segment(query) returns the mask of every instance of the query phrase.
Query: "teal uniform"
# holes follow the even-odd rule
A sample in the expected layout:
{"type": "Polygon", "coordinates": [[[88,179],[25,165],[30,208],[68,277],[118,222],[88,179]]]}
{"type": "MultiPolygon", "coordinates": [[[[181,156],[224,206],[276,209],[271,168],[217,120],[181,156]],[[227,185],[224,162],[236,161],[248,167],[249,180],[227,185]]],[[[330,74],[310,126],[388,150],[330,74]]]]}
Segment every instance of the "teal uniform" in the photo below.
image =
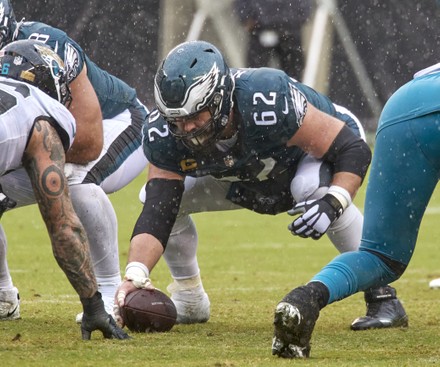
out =
{"type": "Polygon", "coordinates": [[[339,255],[312,279],[324,283],[330,291],[329,303],[380,284],[386,284],[399,278],[406,268],[414,252],[420,224],[429,201],[438,181],[440,172],[440,63],[424,73],[418,73],[415,78],[397,90],[385,105],[378,124],[374,153],[366,193],[362,239],[359,251],[339,255]]]}
{"type": "Polygon", "coordinates": [[[16,40],[25,39],[34,39],[46,43],[57,52],[65,64],[69,82],[75,79],[83,69],[85,64],[87,68],[87,75],[98,97],[104,119],[108,119],[114,117],[136,103],[137,98],[136,91],[121,80],[103,70],[90,60],[81,47],[63,31],[43,23],[39,22],[25,22],[20,25],[18,35],[16,40]]]}

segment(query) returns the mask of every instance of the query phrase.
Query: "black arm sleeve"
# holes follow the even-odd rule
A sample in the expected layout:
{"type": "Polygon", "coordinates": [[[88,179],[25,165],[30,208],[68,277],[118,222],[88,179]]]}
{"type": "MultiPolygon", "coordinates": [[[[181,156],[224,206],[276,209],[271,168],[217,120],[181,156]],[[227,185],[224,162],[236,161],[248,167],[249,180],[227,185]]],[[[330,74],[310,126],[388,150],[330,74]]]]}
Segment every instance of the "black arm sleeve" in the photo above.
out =
{"type": "Polygon", "coordinates": [[[179,180],[157,179],[149,180],[145,188],[146,192],[146,197],[142,211],[135,225],[131,238],[142,233],[147,233],[152,235],[158,239],[165,248],[178,213],[184,189],[183,181],[179,180]]]}
{"type": "Polygon", "coordinates": [[[355,174],[364,179],[371,161],[371,151],[367,143],[353,132],[348,126],[344,126],[335,139],[327,152],[322,159],[334,163],[334,173],[341,172],[349,172],[355,174]]]}

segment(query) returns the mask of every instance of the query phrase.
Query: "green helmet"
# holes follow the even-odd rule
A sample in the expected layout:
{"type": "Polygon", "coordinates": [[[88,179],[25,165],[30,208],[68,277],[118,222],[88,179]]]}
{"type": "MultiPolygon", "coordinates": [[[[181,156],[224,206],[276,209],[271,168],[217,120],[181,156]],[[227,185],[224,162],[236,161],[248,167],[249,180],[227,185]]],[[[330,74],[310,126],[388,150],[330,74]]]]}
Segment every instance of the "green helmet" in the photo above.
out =
{"type": "Polygon", "coordinates": [[[183,43],[172,49],[160,66],[155,76],[154,83],[154,98],[158,110],[168,123],[171,133],[183,142],[188,148],[195,150],[210,147],[217,141],[221,133],[227,124],[230,111],[233,105],[232,98],[234,82],[229,69],[222,55],[216,47],[206,41],[193,41],[183,43]],[[175,124],[176,119],[190,117],[207,108],[211,114],[211,119],[201,128],[188,132],[179,131],[175,124]]]}

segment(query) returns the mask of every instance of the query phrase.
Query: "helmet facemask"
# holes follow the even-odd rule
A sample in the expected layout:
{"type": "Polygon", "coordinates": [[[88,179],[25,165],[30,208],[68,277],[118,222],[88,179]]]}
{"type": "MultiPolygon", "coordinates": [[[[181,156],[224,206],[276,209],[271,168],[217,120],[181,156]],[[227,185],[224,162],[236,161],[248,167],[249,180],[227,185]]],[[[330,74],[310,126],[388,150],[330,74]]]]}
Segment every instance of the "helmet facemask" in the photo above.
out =
{"type": "Polygon", "coordinates": [[[220,53],[214,46],[202,41],[186,42],[171,51],[160,67],[155,77],[155,99],[158,110],[167,122],[171,133],[191,150],[209,150],[213,148],[227,125],[232,107],[232,92],[234,88],[234,83],[229,69],[220,53]],[[176,121],[188,119],[204,110],[208,110],[212,117],[202,126],[189,132],[183,131],[176,126],[176,121]]]}
{"type": "MultiPolygon", "coordinates": [[[[165,118],[168,123],[171,134],[180,140],[188,148],[192,150],[200,150],[213,147],[215,142],[218,140],[224,128],[228,122],[228,117],[221,114],[221,107],[223,99],[223,95],[220,93],[215,93],[210,103],[206,109],[210,112],[211,117],[206,121],[202,127],[193,130],[189,132],[179,130],[175,122],[176,118],[165,118]]],[[[193,117],[193,114],[186,118],[193,117]]],[[[202,112],[200,111],[195,114],[202,112]]]]}
{"type": "Polygon", "coordinates": [[[57,98],[59,102],[68,107],[71,102],[71,95],[70,90],[67,83],[67,77],[64,69],[59,67],[60,66],[56,60],[50,59],[46,60],[54,84],[57,95],[57,98]]]}

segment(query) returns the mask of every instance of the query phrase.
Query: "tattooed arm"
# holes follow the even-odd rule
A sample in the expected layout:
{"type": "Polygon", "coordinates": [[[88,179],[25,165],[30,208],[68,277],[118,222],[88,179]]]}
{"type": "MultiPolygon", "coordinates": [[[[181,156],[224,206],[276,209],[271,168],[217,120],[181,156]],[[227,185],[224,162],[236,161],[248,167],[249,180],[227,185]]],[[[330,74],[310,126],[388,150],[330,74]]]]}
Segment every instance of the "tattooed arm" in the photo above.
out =
{"type": "Polygon", "coordinates": [[[112,317],[106,313],[100,294],[97,290],[97,284],[91,261],[88,241],[85,231],[74,210],[68,192],[67,180],[64,174],[65,153],[60,138],[48,121],[40,118],[35,124],[23,157],[23,164],[26,169],[32,183],[34,193],[51,240],[53,252],[57,262],[80,297],[84,312],[81,326],[82,338],[86,340],[90,339],[92,331],[101,330],[105,338],[128,339],[128,335],[116,325],[112,317]]]}
{"type": "Polygon", "coordinates": [[[57,262],[80,297],[89,298],[98,290],[92,267],[86,234],[73,208],[69,197],[67,181],[64,172],[65,155],[61,141],[54,128],[46,120],[40,120],[36,122],[23,158],[23,162],[32,183],[36,199],[51,240],[53,252],[57,262]]]}

